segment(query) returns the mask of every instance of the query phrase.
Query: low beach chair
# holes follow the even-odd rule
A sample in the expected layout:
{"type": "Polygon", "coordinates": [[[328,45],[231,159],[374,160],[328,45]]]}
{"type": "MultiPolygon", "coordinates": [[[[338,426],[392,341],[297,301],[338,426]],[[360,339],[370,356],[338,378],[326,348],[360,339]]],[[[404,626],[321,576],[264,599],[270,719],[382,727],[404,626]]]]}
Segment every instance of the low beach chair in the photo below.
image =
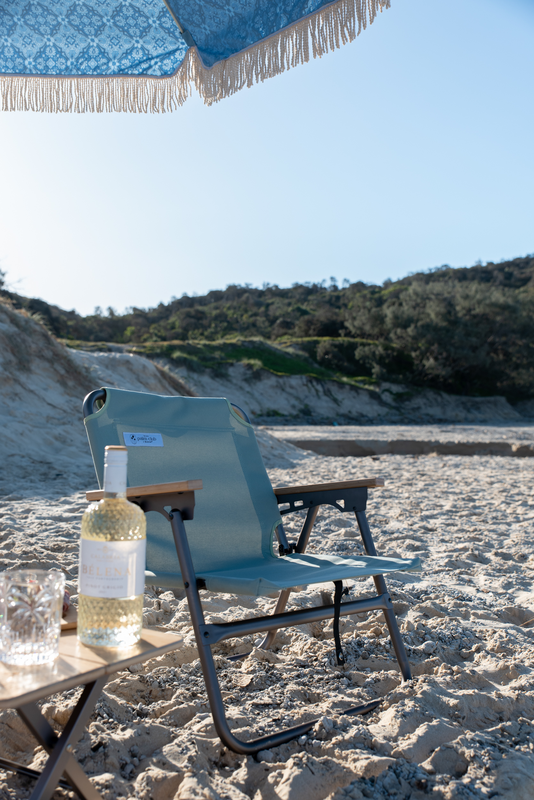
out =
{"type": "MultiPolygon", "coordinates": [[[[318,719],[245,742],[233,736],[227,721],[211,648],[222,640],[267,632],[261,647],[271,647],[278,628],[333,619],[337,663],[344,663],[339,634],[339,616],[382,610],[404,681],[410,679],[410,669],[384,578],[385,573],[420,569],[419,560],[378,557],[365,515],[368,489],[384,484],[377,478],[319,485],[272,489],[252,427],[244,413],[225,399],[163,396],[107,388],[94,391],[84,399],[83,414],[99,484],[103,481],[104,448],[108,445],[128,446],[128,497],[148,512],[146,584],[185,590],[214,723],[222,742],[232,750],[247,755],[279,745],[310,730],[318,719]],[[320,505],[332,505],[342,513],[355,513],[366,555],[344,556],[305,553],[320,505]],[[204,589],[216,592],[253,596],[279,596],[274,615],[206,625],[199,592],[204,589]],[[335,587],[334,604],[283,612],[292,588],[333,581],[335,587]],[[377,596],[342,603],[343,580],[373,575],[377,596]],[[307,510],[307,515],[297,543],[288,542],[281,519],[284,515],[307,510]]],[[[379,700],[344,711],[355,714],[371,711],[379,700]]],[[[103,493],[89,491],[87,499],[98,499],[103,493]]]]}

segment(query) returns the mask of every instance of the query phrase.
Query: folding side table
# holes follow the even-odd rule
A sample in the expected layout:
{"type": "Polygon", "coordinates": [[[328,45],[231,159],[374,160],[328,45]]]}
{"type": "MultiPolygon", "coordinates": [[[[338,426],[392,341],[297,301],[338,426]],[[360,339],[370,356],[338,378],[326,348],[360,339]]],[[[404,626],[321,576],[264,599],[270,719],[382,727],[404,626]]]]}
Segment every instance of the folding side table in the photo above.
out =
{"type": "Polygon", "coordinates": [[[121,650],[86,647],[78,641],[75,629],[61,633],[59,655],[53,663],[31,667],[16,667],[0,663],[0,709],[15,709],[38,741],[49,754],[45,768],[41,773],[6,759],[0,759],[0,767],[38,779],[30,800],[50,800],[63,774],[82,800],[102,800],[101,796],[90,781],[72,754],[73,748],[81,736],[104,686],[111,675],[130,666],[162,655],[178,647],[183,638],[173,633],[144,629],[141,640],[135,645],[121,650]],[[37,706],[37,701],[82,685],[84,690],[59,738],[37,706]]]}

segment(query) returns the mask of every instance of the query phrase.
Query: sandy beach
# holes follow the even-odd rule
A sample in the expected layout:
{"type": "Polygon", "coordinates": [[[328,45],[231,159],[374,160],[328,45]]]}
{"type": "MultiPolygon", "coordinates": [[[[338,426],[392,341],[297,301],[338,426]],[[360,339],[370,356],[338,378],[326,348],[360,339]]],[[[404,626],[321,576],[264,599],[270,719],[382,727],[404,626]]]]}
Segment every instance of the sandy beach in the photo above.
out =
{"type": "MultiPolygon", "coordinates": [[[[334,665],[331,625],[322,624],[281,632],[272,655],[257,651],[241,662],[229,662],[224,656],[238,651],[239,641],[222,644],[218,665],[231,718],[242,736],[319,713],[324,721],[306,738],[265,753],[261,762],[224,752],[212,726],[185,602],[168,591],[146,591],[145,624],[171,627],[184,635],[184,645],[171,655],[145,665],[139,672],[121,674],[107,686],[94,718],[75,752],[106,798],[269,798],[273,800],[377,797],[489,797],[530,798],[533,792],[534,634],[533,549],[531,532],[534,509],[530,489],[534,475],[534,462],[493,457],[426,457],[386,456],[379,459],[331,459],[297,453],[299,460],[292,468],[270,468],[274,485],[347,478],[380,473],[387,485],[371,494],[369,516],[379,552],[395,555],[419,555],[425,567],[422,575],[396,575],[389,583],[416,677],[402,686],[379,613],[341,622],[348,664],[342,669],[334,665]],[[360,718],[341,718],[343,708],[379,696],[385,697],[376,713],[360,718]]],[[[1,499],[2,569],[18,566],[64,567],[75,591],[80,517],[86,505],[79,476],[70,476],[70,480],[43,481],[39,494],[23,485],[1,499]]],[[[344,554],[361,550],[354,519],[326,509],[321,512],[311,550],[344,554]]],[[[0,753],[38,768],[45,758],[13,712],[0,716],[0,753]]],[[[212,619],[230,619],[243,609],[270,610],[275,600],[245,601],[240,597],[205,594],[205,607],[212,619]]],[[[64,722],[76,696],[72,693],[46,704],[46,716],[58,723],[64,722]]],[[[4,798],[23,797],[30,784],[3,772],[0,785],[4,798]]],[[[295,607],[321,603],[327,584],[292,596],[295,607]]],[[[352,596],[371,590],[370,581],[352,583],[352,596]]],[[[288,532],[297,534],[299,519],[287,523],[288,532]]]]}
{"type": "MultiPolygon", "coordinates": [[[[386,487],[370,492],[369,520],[380,555],[421,556],[422,574],[395,574],[388,582],[414,674],[412,682],[402,684],[380,613],[341,621],[346,666],[335,665],[331,622],[280,631],[273,652],[259,652],[253,639],[220,643],[217,665],[232,726],[242,739],[317,715],[322,719],[308,735],[251,759],[223,749],[212,724],[185,601],[170,591],[146,587],[144,624],[177,630],[185,639],[176,652],[117,675],[108,685],[74,754],[106,800],[293,800],[491,798],[530,799],[534,794],[534,543],[533,459],[480,455],[384,455],[356,458],[325,457],[301,450],[261,429],[257,434],[274,487],[382,475],[386,487]],[[375,712],[363,717],[342,717],[343,708],[378,697],[384,698],[375,712]],[[252,653],[235,663],[226,657],[245,648],[252,653]]],[[[59,364],[58,353],[47,362],[36,349],[19,371],[4,347],[1,364],[3,449],[0,479],[0,567],[62,567],[76,600],[80,518],[86,506],[84,491],[96,484],[80,417],[81,385],[100,386],[96,357],[88,355],[59,364]],[[49,416],[43,424],[43,396],[49,416]]],[[[309,551],[347,554],[362,551],[354,518],[326,508],[320,512],[309,551]]],[[[47,758],[13,711],[0,713],[0,756],[40,769],[47,758]]],[[[212,621],[271,610],[276,600],[204,593],[204,608],[212,621]]],[[[129,388],[150,391],[165,378],[144,360],[120,354],[113,363],[116,384],[130,375],[129,388]]],[[[76,700],[77,690],[47,700],[42,711],[59,732],[76,700]]],[[[13,800],[30,796],[32,781],[0,771],[0,799],[13,800]]],[[[323,585],[291,595],[294,608],[323,603],[333,586],[323,585]]],[[[26,334],[37,348],[36,322],[23,319],[17,340],[22,348],[26,334]]],[[[372,588],[371,580],[350,581],[351,597],[362,596],[372,588]]],[[[296,516],[285,525],[293,538],[303,521],[296,516]]],[[[0,318],[0,338],[14,323],[10,315],[0,318]]],[[[58,788],[55,799],[76,795],[58,788]]],[[[499,440],[496,427],[490,441],[499,440]]]]}

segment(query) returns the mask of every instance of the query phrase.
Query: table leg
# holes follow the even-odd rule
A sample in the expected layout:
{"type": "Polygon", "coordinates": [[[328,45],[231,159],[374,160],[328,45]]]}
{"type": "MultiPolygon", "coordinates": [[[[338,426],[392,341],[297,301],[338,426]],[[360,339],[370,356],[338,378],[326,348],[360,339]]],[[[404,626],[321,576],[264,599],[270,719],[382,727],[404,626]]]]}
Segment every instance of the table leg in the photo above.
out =
{"type": "MultiPolygon", "coordinates": [[[[42,773],[17,762],[12,761],[8,759],[0,758],[0,769],[1,769],[16,773],[25,777],[28,777],[36,781],[42,773]]],[[[63,779],[58,780],[58,786],[70,790],[72,789],[71,784],[63,779]]]]}
{"type": "Polygon", "coordinates": [[[45,767],[38,779],[30,800],[50,800],[63,772],[82,800],[102,800],[101,796],[90,781],[72,754],[73,745],[79,740],[107,680],[107,675],[86,686],[61,735],[57,736],[48,722],[34,703],[17,708],[18,713],[43,747],[50,755],[45,767]]]}

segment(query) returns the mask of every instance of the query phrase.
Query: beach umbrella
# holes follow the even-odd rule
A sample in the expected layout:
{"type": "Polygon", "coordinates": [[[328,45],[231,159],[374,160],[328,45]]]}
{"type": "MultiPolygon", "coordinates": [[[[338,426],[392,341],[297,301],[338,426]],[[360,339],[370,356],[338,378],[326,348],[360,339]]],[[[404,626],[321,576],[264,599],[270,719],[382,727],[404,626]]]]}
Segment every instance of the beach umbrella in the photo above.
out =
{"type": "Polygon", "coordinates": [[[379,12],[390,5],[390,0],[183,0],[0,0],[0,109],[5,110],[73,111],[167,111],[180,106],[195,87],[205,102],[209,104],[323,54],[353,40],[379,12]]]}

